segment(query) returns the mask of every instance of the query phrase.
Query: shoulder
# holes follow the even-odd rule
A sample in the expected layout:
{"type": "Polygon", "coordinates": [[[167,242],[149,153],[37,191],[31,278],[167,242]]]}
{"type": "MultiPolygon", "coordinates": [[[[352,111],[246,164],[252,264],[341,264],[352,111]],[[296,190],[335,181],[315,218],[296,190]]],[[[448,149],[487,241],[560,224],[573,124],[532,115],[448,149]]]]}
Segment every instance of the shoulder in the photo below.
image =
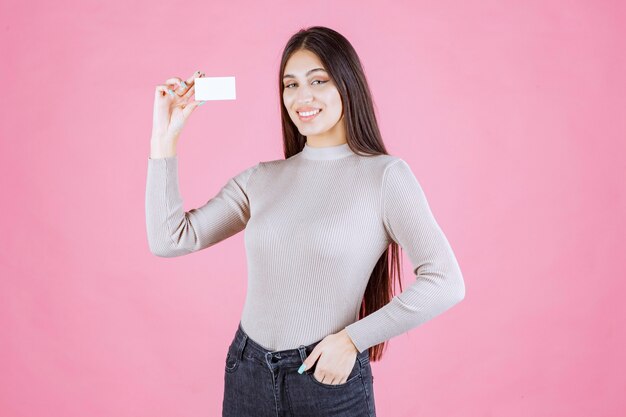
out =
{"type": "Polygon", "coordinates": [[[386,177],[392,176],[399,177],[415,177],[412,169],[408,162],[404,159],[400,157],[396,156],[391,156],[386,162],[384,169],[383,176],[386,177]]]}
{"type": "Polygon", "coordinates": [[[244,176],[246,176],[248,185],[257,184],[266,184],[271,182],[283,173],[290,172],[289,166],[291,166],[293,162],[288,159],[278,159],[274,160],[268,160],[260,161],[254,165],[248,168],[244,172],[244,176]]]}
{"type": "Polygon", "coordinates": [[[292,164],[290,159],[277,159],[273,160],[269,160],[261,161],[257,164],[257,170],[261,173],[258,175],[266,175],[278,172],[278,171],[283,170],[287,168],[292,164]]]}
{"type": "Polygon", "coordinates": [[[400,157],[388,154],[381,154],[383,155],[367,156],[361,156],[358,158],[360,163],[371,173],[382,182],[383,182],[385,178],[390,172],[400,170],[411,170],[406,161],[400,157]]]}
{"type": "Polygon", "coordinates": [[[397,192],[406,192],[409,190],[416,190],[421,193],[422,191],[422,187],[413,170],[406,160],[397,156],[389,156],[385,161],[380,177],[381,188],[384,195],[397,192]]]}
{"type": "Polygon", "coordinates": [[[288,158],[285,158],[261,161],[258,165],[259,176],[269,176],[278,175],[282,172],[289,172],[294,169],[301,164],[301,153],[298,153],[288,158]]]}

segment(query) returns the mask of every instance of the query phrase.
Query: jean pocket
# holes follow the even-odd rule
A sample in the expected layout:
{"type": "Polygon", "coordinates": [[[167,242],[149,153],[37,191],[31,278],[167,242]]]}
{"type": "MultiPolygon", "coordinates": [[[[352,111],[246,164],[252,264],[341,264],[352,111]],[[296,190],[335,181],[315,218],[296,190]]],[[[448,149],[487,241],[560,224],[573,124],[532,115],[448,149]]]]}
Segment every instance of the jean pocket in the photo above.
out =
{"type": "Polygon", "coordinates": [[[325,383],[320,381],[315,378],[314,374],[317,363],[317,361],[310,370],[305,371],[307,374],[309,379],[314,383],[325,388],[335,389],[344,387],[350,385],[354,382],[358,380],[362,377],[361,372],[361,367],[360,362],[357,356],[353,367],[345,382],[339,384],[335,384],[325,383]]]}
{"type": "Polygon", "coordinates": [[[230,348],[227,354],[225,364],[225,372],[230,373],[234,372],[238,367],[240,362],[240,360],[238,356],[236,351],[232,351],[230,348]]]}

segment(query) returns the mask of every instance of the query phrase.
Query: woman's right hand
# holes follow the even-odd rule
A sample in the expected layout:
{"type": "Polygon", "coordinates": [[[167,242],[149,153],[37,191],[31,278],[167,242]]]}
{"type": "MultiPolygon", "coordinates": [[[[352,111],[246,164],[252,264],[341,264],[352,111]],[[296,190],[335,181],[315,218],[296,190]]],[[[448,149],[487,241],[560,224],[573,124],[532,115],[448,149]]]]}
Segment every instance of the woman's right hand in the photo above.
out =
{"type": "Polygon", "coordinates": [[[162,146],[174,146],[188,118],[196,107],[202,103],[193,99],[195,89],[194,80],[205,75],[202,71],[197,71],[192,76],[185,80],[186,87],[180,78],[176,77],[167,79],[164,84],[156,85],[153,114],[152,143],[156,142],[162,146]],[[173,94],[168,93],[169,89],[173,94]]]}

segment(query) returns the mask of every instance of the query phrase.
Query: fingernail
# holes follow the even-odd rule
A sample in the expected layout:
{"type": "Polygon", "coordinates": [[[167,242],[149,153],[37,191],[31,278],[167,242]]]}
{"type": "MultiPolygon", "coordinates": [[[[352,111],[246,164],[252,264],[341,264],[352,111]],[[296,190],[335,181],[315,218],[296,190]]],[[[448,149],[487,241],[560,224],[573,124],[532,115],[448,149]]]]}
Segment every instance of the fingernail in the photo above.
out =
{"type": "Polygon", "coordinates": [[[170,89],[167,90],[170,95],[174,96],[175,93],[170,89]]]}
{"type": "Polygon", "coordinates": [[[306,369],[306,365],[303,363],[298,370],[298,373],[301,374],[302,374],[302,372],[306,369]]]}
{"type": "Polygon", "coordinates": [[[184,88],[187,88],[187,85],[185,81],[183,81],[179,84],[184,88]]]}
{"type": "Polygon", "coordinates": [[[206,101],[203,101],[199,103],[198,106],[200,106],[206,103],[206,101]]]}

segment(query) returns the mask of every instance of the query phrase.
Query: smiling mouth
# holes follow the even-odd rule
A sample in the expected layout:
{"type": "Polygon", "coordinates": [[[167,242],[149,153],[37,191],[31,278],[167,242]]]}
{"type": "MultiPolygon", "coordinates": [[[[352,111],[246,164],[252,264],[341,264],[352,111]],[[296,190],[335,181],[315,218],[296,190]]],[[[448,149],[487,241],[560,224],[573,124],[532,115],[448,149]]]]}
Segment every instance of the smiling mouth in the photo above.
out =
{"type": "Polygon", "coordinates": [[[300,119],[304,121],[306,121],[314,119],[317,115],[321,113],[322,109],[317,109],[319,110],[308,112],[301,112],[303,113],[297,112],[297,113],[300,119]]]}

